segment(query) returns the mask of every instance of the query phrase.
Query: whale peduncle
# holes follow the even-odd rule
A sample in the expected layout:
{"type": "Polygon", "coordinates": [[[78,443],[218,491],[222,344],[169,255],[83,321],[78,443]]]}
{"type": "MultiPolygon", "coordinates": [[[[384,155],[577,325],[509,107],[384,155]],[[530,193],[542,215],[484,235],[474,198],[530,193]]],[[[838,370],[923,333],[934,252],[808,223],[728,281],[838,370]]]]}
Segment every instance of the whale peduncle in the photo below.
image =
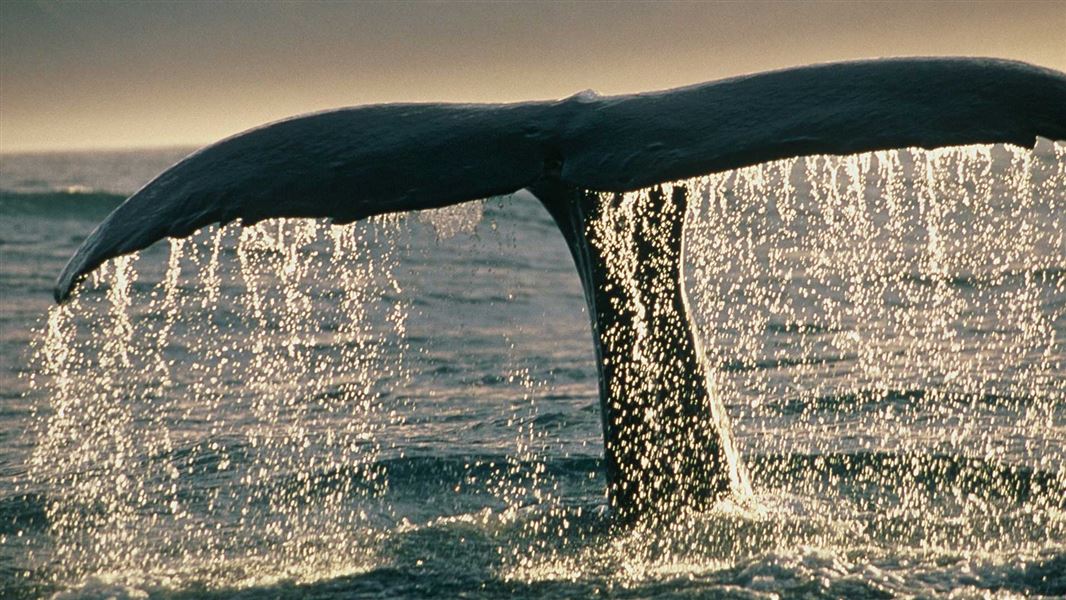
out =
{"type": "Polygon", "coordinates": [[[713,391],[688,312],[684,292],[682,262],[684,218],[688,192],[683,186],[657,187],[642,193],[605,195],[571,188],[554,180],[530,187],[551,214],[566,239],[582,283],[590,317],[597,362],[609,505],[617,519],[624,523],[653,520],[685,510],[700,510],[727,494],[748,488],[725,410],[713,391]]]}

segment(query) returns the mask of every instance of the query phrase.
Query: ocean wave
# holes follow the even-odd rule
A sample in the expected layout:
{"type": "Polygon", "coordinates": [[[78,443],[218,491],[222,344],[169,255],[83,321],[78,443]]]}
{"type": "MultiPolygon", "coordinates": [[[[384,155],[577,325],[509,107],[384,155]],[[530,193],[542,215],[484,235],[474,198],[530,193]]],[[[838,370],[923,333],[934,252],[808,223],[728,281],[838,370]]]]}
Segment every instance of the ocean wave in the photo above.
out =
{"type": "Polygon", "coordinates": [[[928,402],[943,404],[949,402],[959,405],[993,407],[1016,409],[1040,403],[1046,399],[1033,395],[1006,394],[993,392],[977,393],[931,389],[865,389],[813,397],[791,397],[767,401],[759,407],[773,414],[786,416],[807,414],[817,412],[832,412],[839,415],[879,410],[889,407],[896,409],[920,409],[928,402]]]}
{"type": "MultiPolygon", "coordinates": [[[[390,499],[423,498],[441,492],[455,492],[467,499],[492,493],[493,489],[528,480],[534,473],[540,481],[554,481],[569,499],[603,502],[603,458],[595,455],[549,456],[515,456],[506,452],[442,454],[430,447],[410,447],[400,456],[367,457],[367,461],[305,469],[293,464],[287,468],[275,468],[267,478],[250,481],[241,474],[257,470],[256,450],[246,444],[220,444],[217,451],[200,446],[153,459],[180,466],[182,483],[178,496],[194,505],[217,493],[219,486],[231,488],[234,494],[253,500],[283,496],[301,503],[340,491],[354,499],[373,496],[385,480],[390,499]]],[[[1012,504],[1020,504],[1036,500],[1066,511],[1066,472],[1057,472],[995,460],[950,454],[874,451],[808,454],[789,453],[748,455],[747,464],[755,488],[765,490],[805,490],[818,496],[837,496],[860,502],[884,500],[884,494],[869,494],[872,488],[927,495],[935,502],[963,499],[1012,504]]],[[[37,495],[0,500],[0,526],[23,528],[43,524],[45,499],[37,495]]]]}
{"type": "Polygon", "coordinates": [[[961,289],[979,289],[1017,286],[1022,281],[1030,280],[1033,285],[1054,285],[1060,283],[1066,276],[1066,266],[1047,266],[1028,269],[1018,268],[1006,268],[999,270],[992,270],[982,273],[970,273],[944,277],[938,277],[924,274],[906,273],[899,279],[903,282],[930,288],[945,284],[952,288],[961,289]]]}
{"type": "Polygon", "coordinates": [[[548,460],[519,459],[503,454],[468,454],[448,456],[419,455],[419,451],[415,449],[406,456],[385,458],[365,464],[315,470],[310,473],[291,473],[272,478],[266,485],[264,492],[273,494],[279,491],[312,490],[311,496],[336,489],[350,489],[355,493],[374,484],[376,478],[382,474],[387,477],[389,490],[393,494],[419,496],[437,490],[465,489],[467,493],[479,494],[486,488],[509,477],[521,477],[536,470],[544,477],[584,483],[598,495],[602,492],[602,459],[598,457],[553,458],[548,460]]]}
{"type": "Polygon", "coordinates": [[[994,460],[942,454],[871,452],[818,454],[768,454],[749,457],[748,466],[755,484],[767,487],[794,487],[799,480],[824,479],[837,488],[871,485],[900,488],[915,491],[923,490],[932,494],[953,494],[989,500],[1003,500],[1019,503],[1038,497],[1048,499],[1066,510],[1066,474],[1041,470],[994,460]]]}
{"type": "Polygon", "coordinates": [[[718,366],[719,370],[728,373],[738,373],[780,369],[802,366],[823,366],[856,360],[857,355],[833,355],[818,357],[781,358],[760,360],[740,359],[725,361],[718,366]]]}
{"type": "Polygon", "coordinates": [[[125,196],[112,193],[95,191],[80,187],[42,192],[19,192],[0,189],[0,212],[7,217],[51,217],[58,216],[91,219],[100,219],[108,214],[125,199],[125,196]]]}
{"type": "MultiPolygon", "coordinates": [[[[236,551],[218,564],[184,566],[145,577],[140,571],[114,578],[92,576],[63,590],[73,597],[121,597],[126,590],[143,597],[385,597],[583,597],[606,594],[611,597],[868,598],[946,595],[956,590],[1056,596],[1066,589],[1061,573],[1066,557],[1058,545],[1035,546],[1022,557],[1009,550],[984,552],[981,539],[972,547],[931,548],[899,536],[909,530],[902,526],[880,537],[876,526],[854,528],[871,517],[832,495],[792,495],[770,491],[756,492],[754,507],[724,506],[696,515],[669,529],[626,531],[612,528],[601,503],[569,497],[562,507],[530,504],[513,513],[494,511],[492,501],[470,501],[464,486],[473,481],[476,488],[512,467],[517,471],[533,469],[535,461],[522,461],[497,453],[438,455],[429,447],[377,461],[390,478],[386,500],[405,517],[399,525],[385,518],[386,533],[367,542],[374,549],[371,561],[340,557],[338,572],[310,570],[321,555],[308,557],[306,579],[273,575],[286,557],[236,551]]],[[[920,457],[871,452],[854,455],[789,455],[756,457],[752,468],[759,483],[768,467],[822,477],[837,475],[854,482],[876,473],[903,473],[920,457]]],[[[1031,486],[1050,477],[1048,473],[950,456],[931,456],[927,461],[941,473],[967,472],[946,477],[948,489],[961,477],[971,477],[974,487],[1009,480],[1031,486]],[[977,481],[979,472],[986,472],[985,484],[977,481]]],[[[579,478],[602,467],[600,458],[551,458],[544,463],[547,474],[579,478]]],[[[361,469],[322,469],[311,485],[321,490],[364,475],[361,469]]],[[[953,520],[925,510],[910,513],[911,527],[951,529],[953,520]]],[[[287,487],[307,489],[308,479],[285,476],[263,483],[274,494],[284,494],[287,487]]],[[[895,516],[876,517],[877,525],[891,530],[895,516]]],[[[263,527],[274,521],[252,519],[241,527],[263,527]]],[[[1023,509],[1005,515],[1015,520],[1032,517],[1023,509]]],[[[313,547],[330,558],[336,558],[327,545],[313,547]]],[[[602,481],[590,486],[602,492],[602,481]]],[[[1062,487],[1042,493],[1061,493],[1062,487]]]]}
{"type": "Polygon", "coordinates": [[[0,498],[0,535],[18,535],[25,532],[42,531],[47,527],[47,498],[40,494],[26,493],[8,496],[0,498]]]}

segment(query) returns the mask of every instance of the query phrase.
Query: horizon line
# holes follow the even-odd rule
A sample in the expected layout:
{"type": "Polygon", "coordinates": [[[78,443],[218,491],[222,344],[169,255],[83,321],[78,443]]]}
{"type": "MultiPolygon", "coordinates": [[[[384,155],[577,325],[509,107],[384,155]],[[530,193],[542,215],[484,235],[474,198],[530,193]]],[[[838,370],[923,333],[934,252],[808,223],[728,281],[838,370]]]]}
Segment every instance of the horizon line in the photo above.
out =
{"type": "Polygon", "coordinates": [[[31,147],[11,149],[0,148],[0,156],[37,155],[50,155],[70,153],[112,152],[116,153],[192,149],[199,149],[215,142],[192,143],[188,142],[135,145],[111,145],[89,146],[73,146],[68,148],[56,147],[31,147]]]}

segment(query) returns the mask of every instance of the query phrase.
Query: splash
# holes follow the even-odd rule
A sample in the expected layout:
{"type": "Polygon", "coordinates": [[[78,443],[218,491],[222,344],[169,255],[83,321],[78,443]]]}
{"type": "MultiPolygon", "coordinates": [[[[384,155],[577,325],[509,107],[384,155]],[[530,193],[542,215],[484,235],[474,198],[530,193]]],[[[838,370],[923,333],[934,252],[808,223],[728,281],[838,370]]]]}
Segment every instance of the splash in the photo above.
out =
{"type": "Polygon", "coordinates": [[[239,231],[232,228],[207,232],[190,241],[173,242],[166,269],[146,308],[136,309],[129,298],[136,279],[131,260],[119,260],[101,277],[103,293],[85,293],[72,306],[54,309],[37,356],[44,361],[53,411],[44,421],[33,463],[33,476],[51,490],[48,517],[54,539],[53,565],[57,579],[74,580],[90,575],[132,576],[157,586],[173,577],[238,586],[348,572],[370,563],[388,508],[376,502],[388,487],[377,430],[400,425],[399,415],[386,413],[380,399],[405,382],[404,324],[408,302],[393,274],[396,221],[383,218],[363,227],[338,228],[307,221],[275,221],[239,231]],[[321,279],[341,283],[330,290],[314,286],[321,279]],[[236,333],[241,328],[258,332],[250,339],[236,333]],[[225,271],[222,264],[234,262],[239,269],[225,271]],[[89,315],[77,322],[70,314],[89,315]]]}
{"type": "MultiPolygon", "coordinates": [[[[662,186],[661,197],[681,186],[690,198],[684,227],[686,294],[713,377],[712,385],[731,412],[740,451],[752,473],[754,493],[671,521],[651,520],[622,535],[585,528],[569,551],[516,566],[508,575],[520,580],[594,581],[605,586],[640,587],[677,578],[786,594],[812,588],[831,596],[850,578],[862,593],[940,593],[967,587],[948,570],[931,567],[936,561],[959,561],[994,570],[1014,561],[1040,564],[1062,552],[1066,457],[1063,453],[1066,382],[1063,378],[1064,259],[1066,246],[1064,146],[1056,145],[1031,152],[1017,148],[978,146],[935,151],[911,150],[787,160],[662,186]],[[873,566],[900,554],[902,547],[922,558],[890,575],[873,566]],[[923,587],[922,577],[948,581],[938,588],[923,587]]],[[[604,213],[591,227],[590,237],[614,259],[609,268],[617,286],[630,286],[627,309],[647,324],[653,311],[643,303],[637,253],[628,249],[649,195],[643,192],[603,201],[604,213]]],[[[634,385],[666,376],[656,360],[642,357],[648,347],[639,327],[628,368],[639,370],[634,385]]]]}
{"type": "Polygon", "coordinates": [[[438,240],[445,240],[461,234],[469,235],[474,233],[483,216],[483,201],[479,200],[457,204],[437,209],[418,211],[420,221],[428,224],[435,230],[438,240]]]}
{"type": "MultiPolygon", "coordinates": [[[[884,152],[780,161],[610,198],[587,235],[610,260],[609,275],[638,326],[622,394],[641,394],[640,381],[671,376],[659,358],[665,343],[651,331],[672,318],[643,288],[663,283],[640,263],[634,244],[663,236],[647,218],[652,197],[686,189],[682,281],[711,389],[729,413],[746,492],[701,510],[614,531],[603,498],[602,464],[593,446],[575,444],[565,422],[580,412],[551,409],[559,397],[587,397],[550,379],[512,338],[509,364],[491,366],[494,417],[510,435],[483,450],[421,467],[422,452],[448,448],[416,415],[428,409],[466,411],[480,381],[455,383],[408,326],[420,308],[399,273],[409,235],[428,224],[441,240],[477,231],[485,208],[480,202],[413,220],[390,216],[339,228],[314,221],[270,221],[251,228],[210,230],[170,245],[167,255],[113,260],[73,303],[52,309],[39,342],[37,388],[51,403],[41,417],[31,477],[48,495],[49,550],[36,559],[60,587],[92,579],[156,589],[227,589],[338,579],[428,560],[409,540],[463,539],[443,548],[484,569],[489,580],[516,587],[568,581],[575,593],[634,588],[669,592],[681,580],[718,591],[935,594],[968,584],[945,563],[996,573],[1063,554],[1066,535],[1066,357],[1066,264],[1066,147],[1045,145],[1034,152],[1003,146],[884,152]],[[403,478],[446,482],[429,502],[402,487],[403,478]]],[[[637,438],[650,461],[674,459],[637,438]]],[[[425,271],[455,268],[436,255],[425,271]]],[[[436,556],[442,572],[459,567],[446,556],[436,556]]]]}

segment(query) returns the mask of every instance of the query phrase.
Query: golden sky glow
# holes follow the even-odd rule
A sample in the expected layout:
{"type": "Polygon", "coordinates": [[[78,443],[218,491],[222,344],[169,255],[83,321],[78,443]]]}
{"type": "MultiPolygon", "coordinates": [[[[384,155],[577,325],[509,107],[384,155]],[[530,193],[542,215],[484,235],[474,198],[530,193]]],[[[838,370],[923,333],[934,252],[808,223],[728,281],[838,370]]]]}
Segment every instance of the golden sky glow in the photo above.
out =
{"type": "Polygon", "coordinates": [[[750,72],[827,61],[884,56],[961,55],[1013,58],[1066,71],[1066,2],[700,3],[362,3],[106,3],[24,2],[0,1],[0,152],[52,149],[200,145],[274,119],[334,107],[394,101],[507,101],[563,97],[587,88],[610,94],[666,88],[750,72]]]}

